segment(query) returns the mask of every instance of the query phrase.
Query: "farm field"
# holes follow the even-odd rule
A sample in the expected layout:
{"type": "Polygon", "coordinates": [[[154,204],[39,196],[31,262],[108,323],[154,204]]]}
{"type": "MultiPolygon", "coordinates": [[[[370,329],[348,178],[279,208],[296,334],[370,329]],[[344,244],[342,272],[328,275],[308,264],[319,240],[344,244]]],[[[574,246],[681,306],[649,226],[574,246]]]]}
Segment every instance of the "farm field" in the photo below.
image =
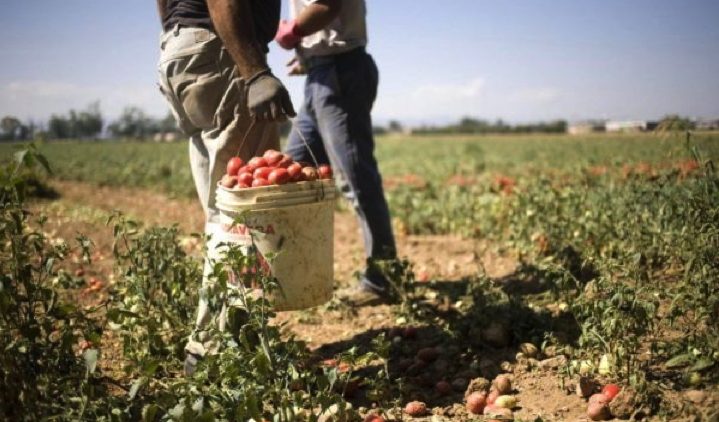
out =
{"type": "MultiPolygon", "coordinates": [[[[717,420],[719,403],[719,179],[714,166],[719,158],[719,134],[697,133],[688,142],[683,134],[641,134],[584,136],[380,137],[376,145],[402,261],[382,264],[401,296],[399,304],[356,308],[337,299],[319,308],[244,321],[243,338],[217,334],[222,344],[234,344],[208,360],[193,380],[182,377],[182,345],[194,318],[203,243],[194,234],[204,225],[187,164],[187,144],[100,142],[47,143],[38,146],[55,174],[49,179],[40,171],[4,171],[0,307],[7,316],[15,303],[29,309],[51,309],[40,326],[18,314],[16,331],[3,330],[9,352],[32,349],[44,366],[35,367],[25,351],[0,362],[5,385],[25,394],[0,393],[3,403],[27,404],[36,385],[58,397],[37,412],[78,420],[301,420],[319,409],[334,409],[335,415],[322,420],[362,420],[369,412],[393,420],[485,420],[465,408],[465,394],[504,373],[512,382],[506,393],[517,399],[510,421],[587,421],[587,396],[610,383],[622,389],[609,406],[614,417],[656,420],[717,420]],[[31,215],[19,214],[8,193],[17,177],[46,188],[24,202],[31,215]],[[26,239],[27,253],[19,253],[16,228],[25,217],[25,230],[39,233],[26,239]],[[427,403],[427,413],[413,418],[402,410],[410,400],[427,403]],[[37,282],[58,298],[38,294],[31,307],[27,288],[37,282]],[[11,372],[40,374],[10,384],[11,372]],[[29,283],[20,288],[7,287],[21,278],[29,283]],[[68,305],[55,315],[58,299],[68,305]]],[[[335,218],[335,275],[337,288],[351,285],[363,261],[360,236],[352,212],[339,201],[335,218]]],[[[0,162],[11,162],[16,146],[1,145],[0,162]]],[[[16,410],[5,408],[3,417],[14,419],[16,410]]]]}

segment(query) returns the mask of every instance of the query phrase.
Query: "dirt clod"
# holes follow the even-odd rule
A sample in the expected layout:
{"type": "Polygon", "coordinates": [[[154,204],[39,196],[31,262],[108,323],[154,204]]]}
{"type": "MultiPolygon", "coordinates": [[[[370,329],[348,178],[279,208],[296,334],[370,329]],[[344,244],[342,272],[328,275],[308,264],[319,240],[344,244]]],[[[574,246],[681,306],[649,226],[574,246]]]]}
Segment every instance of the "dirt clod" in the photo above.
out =
{"type": "Polygon", "coordinates": [[[538,349],[534,344],[530,343],[522,343],[519,348],[520,352],[525,356],[529,358],[535,358],[538,354],[538,349]]]}
{"type": "Polygon", "coordinates": [[[471,380],[465,392],[465,398],[466,398],[473,393],[478,392],[482,392],[486,393],[489,392],[491,385],[490,381],[485,378],[480,377],[475,379],[471,380]]]}
{"type": "Polygon", "coordinates": [[[636,392],[630,388],[624,388],[619,393],[609,404],[609,410],[614,417],[621,419],[629,419],[637,408],[637,399],[636,392]]]}
{"type": "Polygon", "coordinates": [[[496,348],[503,348],[508,346],[511,341],[510,334],[507,328],[502,324],[498,322],[491,322],[486,328],[481,331],[481,336],[483,341],[489,345],[496,348]]]}
{"type": "Polygon", "coordinates": [[[704,402],[705,401],[707,396],[705,392],[698,390],[689,390],[684,393],[684,396],[691,402],[695,404],[700,404],[704,402]]]}
{"type": "Polygon", "coordinates": [[[594,379],[587,377],[580,377],[578,381],[577,380],[576,393],[580,398],[587,398],[599,390],[599,385],[594,379]]]}
{"type": "Polygon", "coordinates": [[[545,359],[539,362],[539,367],[544,370],[555,370],[567,364],[567,359],[564,355],[560,355],[551,358],[545,359]]]}

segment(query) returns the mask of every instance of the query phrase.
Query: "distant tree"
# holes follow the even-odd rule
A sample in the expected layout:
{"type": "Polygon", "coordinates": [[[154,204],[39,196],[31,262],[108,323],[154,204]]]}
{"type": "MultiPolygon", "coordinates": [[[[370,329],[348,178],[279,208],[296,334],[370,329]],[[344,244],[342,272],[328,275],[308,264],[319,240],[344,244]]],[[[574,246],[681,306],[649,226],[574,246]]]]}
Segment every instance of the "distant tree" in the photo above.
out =
{"type": "Polygon", "coordinates": [[[691,119],[677,115],[668,115],[661,119],[656,129],[656,130],[660,132],[683,131],[694,129],[694,125],[691,119]]]}
{"type": "Polygon", "coordinates": [[[68,119],[62,116],[53,114],[50,118],[48,122],[48,129],[47,134],[49,138],[54,139],[66,139],[70,137],[70,124],[68,119]]]}
{"type": "Polygon", "coordinates": [[[157,132],[153,126],[153,122],[140,108],[132,106],[125,108],[118,119],[108,126],[109,132],[116,137],[143,139],[157,132]]]}
{"type": "Polygon", "coordinates": [[[5,140],[13,140],[17,139],[20,131],[23,126],[20,120],[13,116],[4,116],[0,122],[0,128],[2,131],[0,134],[0,139],[5,140]]]}
{"type": "Polygon", "coordinates": [[[403,127],[401,123],[399,121],[395,120],[391,120],[388,125],[388,131],[397,133],[402,132],[403,132],[403,127]]]}
{"type": "Polygon", "coordinates": [[[172,113],[168,112],[164,118],[157,121],[157,127],[158,131],[162,133],[166,133],[179,132],[178,126],[177,125],[176,120],[172,114],[172,113]]]}
{"type": "MultiPolygon", "coordinates": [[[[74,116],[75,118],[74,126],[75,132],[75,137],[84,138],[97,138],[102,131],[104,122],[100,109],[100,102],[94,102],[89,105],[86,110],[83,111],[74,116]]],[[[72,110],[71,114],[76,114],[72,110]]]]}
{"type": "Polygon", "coordinates": [[[380,125],[376,125],[372,127],[372,133],[375,135],[383,135],[387,133],[388,132],[387,128],[384,127],[380,125]]]}
{"type": "Polygon", "coordinates": [[[554,121],[515,125],[510,125],[499,119],[492,123],[486,120],[479,119],[468,117],[464,117],[458,123],[445,126],[438,126],[422,127],[413,131],[417,133],[434,134],[446,134],[450,133],[471,134],[512,133],[565,133],[567,124],[566,120],[558,120],[554,121]]]}
{"type": "Polygon", "coordinates": [[[99,102],[93,102],[86,109],[79,112],[71,109],[66,116],[52,114],[48,122],[47,137],[54,139],[80,139],[97,138],[101,133],[104,125],[104,121],[100,110],[100,106],[99,102]]]}

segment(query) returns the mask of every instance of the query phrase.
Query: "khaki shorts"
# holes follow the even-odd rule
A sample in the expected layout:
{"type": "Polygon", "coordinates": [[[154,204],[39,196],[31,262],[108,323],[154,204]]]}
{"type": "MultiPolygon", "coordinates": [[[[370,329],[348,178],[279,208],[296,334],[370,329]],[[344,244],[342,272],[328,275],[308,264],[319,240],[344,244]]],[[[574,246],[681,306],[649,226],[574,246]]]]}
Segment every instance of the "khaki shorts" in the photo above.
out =
{"type": "Polygon", "coordinates": [[[178,27],[161,35],[161,53],[159,67],[159,85],[181,130],[190,137],[190,163],[199,198],[205,211],[208,222],[217,222],[218,212],[215,206],[214,187],[225,171],[227,160],[237,155],[246,160],[270,148],[279,150],[279,131],[276,123],[257,122],[253,125],[246,103],[244,82],[239,76],[236,66],[217,35],[212,31],[200,28],[178,27]],[[242,142],[247,133],[246,142],[242,142]]]}

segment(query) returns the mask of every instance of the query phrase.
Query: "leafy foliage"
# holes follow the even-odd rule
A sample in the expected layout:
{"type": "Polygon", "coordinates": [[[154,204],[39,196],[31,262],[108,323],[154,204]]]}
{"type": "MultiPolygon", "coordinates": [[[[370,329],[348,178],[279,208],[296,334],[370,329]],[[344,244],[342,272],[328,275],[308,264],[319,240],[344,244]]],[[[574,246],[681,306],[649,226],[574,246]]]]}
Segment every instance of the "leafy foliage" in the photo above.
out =
{"type": "MultiPolygon", "coordinates": [[[[63,298],[58,288],[69,283],[69,276],[59,269],[59,265],[74,249],[66,243],[52,241],[43,231],[44,217],[33,219],[23,205],[26,178],[34,171],[34,164],[39,163],[47,168],[47,161],[33,149],[19,151],[16,164],[1,171],[2,195],[0,222],[0,339],[4,351],[0,357],[0,418],[8,420],[36,420],[42,417],[55,416],[69,419],[82,417],[87,401],[83,392],[90,389],[98,354],[96,349],[86,349],[81,357],[78,344],[81,339],[97,343],[102,330],[92,318],[93,309],[82,309],[63,298]]],[[[89,257],[86,239],[79,237],[75,251],[89,257]]]]}

